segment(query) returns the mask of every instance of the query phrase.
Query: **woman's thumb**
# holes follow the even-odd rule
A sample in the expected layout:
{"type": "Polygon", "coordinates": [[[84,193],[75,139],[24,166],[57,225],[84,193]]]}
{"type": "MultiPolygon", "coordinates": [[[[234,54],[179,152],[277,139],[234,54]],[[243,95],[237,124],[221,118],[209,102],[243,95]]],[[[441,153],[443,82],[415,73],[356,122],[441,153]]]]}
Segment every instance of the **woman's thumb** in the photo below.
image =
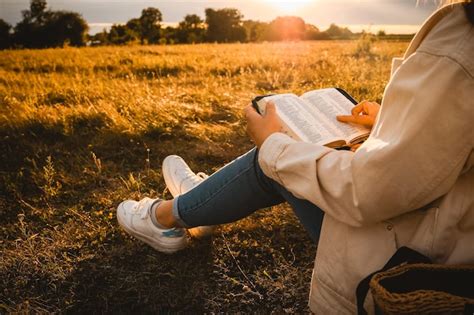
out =
{"type": "Polygon", "coordinates": [[[269,115],[275,115],[276,113],[276,108],[274,103],[272,102],[268,102],[266,106],[266,113],[264,114],[269,115]]]}

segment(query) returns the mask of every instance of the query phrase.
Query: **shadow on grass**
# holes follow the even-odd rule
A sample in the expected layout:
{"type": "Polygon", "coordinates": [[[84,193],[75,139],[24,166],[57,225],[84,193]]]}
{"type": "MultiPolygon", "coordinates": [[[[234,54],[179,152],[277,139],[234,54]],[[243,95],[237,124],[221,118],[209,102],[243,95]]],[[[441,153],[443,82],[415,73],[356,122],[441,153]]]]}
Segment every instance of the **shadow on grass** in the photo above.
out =
{"type": "Polygon", "coordinates": [[[213,271],[213,252],[210,240],[198,242],[193,242],[192,246],[184,251],[169,255],[159,253],[139,242],[125,242],[121,241],[89,260],[83,261],[77,265],[75,270],[64,282],[74,283],[74,293],[76,301],[68,310],[74,313],[152,313],[187,312],[191,311],[200,313],[204,312],[205,297],[212,294],[212,285],[210,281],[213,271]]]}

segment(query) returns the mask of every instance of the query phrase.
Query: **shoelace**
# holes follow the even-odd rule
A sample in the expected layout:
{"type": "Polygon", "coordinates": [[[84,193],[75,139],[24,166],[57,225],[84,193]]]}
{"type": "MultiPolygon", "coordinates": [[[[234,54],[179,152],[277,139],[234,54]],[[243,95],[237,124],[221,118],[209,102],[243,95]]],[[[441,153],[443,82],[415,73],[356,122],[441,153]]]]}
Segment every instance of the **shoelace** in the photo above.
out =
{"type": "Polygon", "coordinates": [[[141,200],[140,200],[136,206],[135,207],[135,211],[139,212],[140,214],[140,218],[143,219],[147,218],[148,214],[148,208],[149,208],[148,204],[151,200],[151,198],[145,198],[141,200]]]}
{"type": "MultiPolygon", "coordinates": [[[[147,218],[149,214],[149,208],[151,205],[152,199],[147,197],[138,202],[138,204],[134,207],[135,211],[139,212],[140,213],[140,217],[142,220],[147,218]]],[[[178,228],[172,228],[170,229],[166,229],[162,231],[163,236],[170,237],[182,237],[184,234],[184,229],[178,228]]]]}
{"type": "Polygon", "coordinates": [[[176,171],[177,174],[183,176],[183,181],[185,180],[189,180],[195,185],[199,184],[202,180],[207,178],[209,176],[208,175],[202,172],[200,172],[196,174],[191,171],[191,170],[184,168],[185,169],[180,169],[176,171]]]}

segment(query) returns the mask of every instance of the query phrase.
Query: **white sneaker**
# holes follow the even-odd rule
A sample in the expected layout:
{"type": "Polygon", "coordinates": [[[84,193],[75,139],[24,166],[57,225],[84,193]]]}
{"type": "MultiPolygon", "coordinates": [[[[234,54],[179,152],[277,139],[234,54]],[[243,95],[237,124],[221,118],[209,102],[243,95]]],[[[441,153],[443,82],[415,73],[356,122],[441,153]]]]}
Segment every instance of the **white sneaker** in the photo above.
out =
{"type": "Polygon", "coordinates": [[[181,228],[161,229],[155,226],[152,221],[149,213],[149,209],[157,199],[144,198],[139,202],[132,200],[127,200],[121,203],[117,209],[117,216],[118,222],[129,234],[146,243],[158,251],[166,253],[172,253],[182,249],[187,246],[187,239],[185,231],[181,228]]]}
{"type": "MultiPolygon", "coordinates": [[[[163,162],[162,169],[163,176],[167,187],[172,195],[175,197],[185,193],[198,185],[209,176],[201,172],[197,174],[193,172],[182,158],[176,155],[170,155],[165,158],[163,162]]],[[[188,228],[188,233],[195,238],[203,238],[212,235],[215,228],[214,226],[201,226],[189,229],[188,228]]]]}

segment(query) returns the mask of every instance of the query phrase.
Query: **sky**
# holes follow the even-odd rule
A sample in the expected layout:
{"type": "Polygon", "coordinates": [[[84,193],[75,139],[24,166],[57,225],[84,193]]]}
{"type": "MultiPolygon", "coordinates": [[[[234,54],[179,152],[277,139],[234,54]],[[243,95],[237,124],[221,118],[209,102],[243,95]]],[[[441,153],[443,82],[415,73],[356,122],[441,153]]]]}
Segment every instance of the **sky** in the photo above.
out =
{"type": "MultiPolygon", "coordinates": [[[[315,25],[323,29],[332,23],[349,27],[352,31],[359,31],[364,29],[374,32],[383,29],[388,33],[414,33],[422,23],[437,7],[437,0],[295,0],[291,1],[277,0],[230,0],[226,1],[180,0],[171,1],[167,0],[48,0],[48,7],[54,10],[68,10],[80,13],[90,25],[90,33],[95,33],[115,23],[123,23],[134,17],[139,17],[142,9],[148,7],[158,7],[163,15],[163,21],[172,25],[182,20],[186,14],[197,14],[204,18],[204,8],[219,8],[230,7],[239,9],[246,19],[265,21],[270,21],[278,16],[291,15],[301,16],[306,22],[315,25]]],[[[0,0],[0,18],[13,25],[21,19],[21,10],[29,8],[29,0],[0,0]]]]}

